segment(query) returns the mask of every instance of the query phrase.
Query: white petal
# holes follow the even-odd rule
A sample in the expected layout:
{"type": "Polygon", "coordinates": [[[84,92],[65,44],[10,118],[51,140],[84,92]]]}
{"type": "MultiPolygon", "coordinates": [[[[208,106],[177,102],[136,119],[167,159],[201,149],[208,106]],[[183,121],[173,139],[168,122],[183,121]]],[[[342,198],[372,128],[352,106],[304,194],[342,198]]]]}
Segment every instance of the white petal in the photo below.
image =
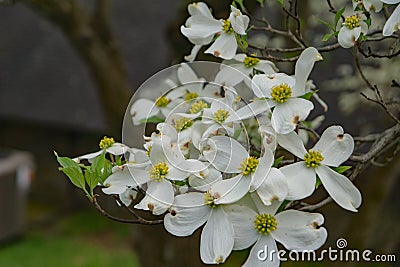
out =
{"type": "Polygon", "coordinates": [[[222,181],[222,176],[221,172],[220,172],[211,166],[209,166],[209,168],[207,172],[208,173],[202,176],[204,177],[199,177],[192,175],[190,176],[188,181],[189,181],[190,186],[194,188],[195,189],[202,191],[206,191],[210,189],[211,185],[218,181],[222,181]]]}
{"type": "Polygon", "coordinates": [[[230,204],[236,202],[245,196],[249,190],[250,186],[250,181],[251,183],[250,177],[245,177],[240,174],[232,178],[219,181],[215,183],[211,186],[210,194],[217,197],[214,202],[217,204],[230,204]]]}
{"type": "MultiPolygon", "coordinates": [[[[189,62],[193,62],[196,59],[197,55],[199,52],[202,46],[203,45],[194,45],[192,49],[190,54],[185,56],[184,57],[185,60],[189,62]]],[[[206,43],[208,43],[207,41],[206,43]]]]}
{"type": "Polygon", "coordinates": [[[102,150],[95,152],[80,156],[75,158],[74,161],[78,162],[83,159],[87,159],[90,162],[92,162],[94,158],[95,158],[103,153],[103,150],[102,150]]]}
{"type": "Polygon", "coordinates": [[[278,249],[275,241],[270,235],[264,236],[260,235],[258,240],[252,248],[250,252],[247,260],[242,267],[279,267],[280,261],[278,258],[278,249]]]}
{"type": "Polygon", "coordinates": [[[209,264],[223,263],[227,258],[231,252],[233,248],[234,242],[234,233],[233,226],[224,210],[221,208],[214,208],[203,230],[201,235],[200,246],[200,252],[201,258],[204,263],[209,264]]]}
{"type": "Polygon", "coordinates": [[[167,179],[177,181],[182,181],[186,179],[190,174],[187,172],[186,172],[179,167],[178,166],[174,166],[167,164],[169,165],[169,169],[167,174],[166,177],[167,179]]]}
{"type": "Polygon", "coordinates": [[[321,247],[325,243],[327,236],[327,232],[325,228],[317,226],[323,225],[324,217],[320,214],[303,212],[295,210],[287,210],[276,215],[277,225],[277,229],[270,234],[275,238],[275,240],[281,243],[289,250],[296,250],[300,251],[305,250],[315,250],[321,247]]]}
{"type": "Polygon", "coordinates": [[[272,62],[265,60],[260,60],[260,61],[254,68],[263,72],[268,75],[270,75],[276,73],[278,69],[276,67],[272,62]]]}
{"type": "Polygon", "coordinates": [[[356,212],[358,207],[361,205],[362,199],[361,193],[347,177],[338,173],[326,166],[322,165],[315,169],[322,183],[326,190],[335,202],[345,209],[351,211],[356,212]]]}
{"type": "Polygon", "coordinates": [[[361,32],[361,27],[359,27],[352,29],[348,29],[348,28],[344,26],[339,30],[338,39],[338,43],[344,48],[349,48],[353,46],[354,46],[355,42],[358,38],[361,32]]]}
{"type": "Polygon", "coordinates": [[[232,86],[234,86],[241,82],[245,78],[247,77],[245,73],[240,72],[238,69],[231,66],[226,66],[220,70],[217,74],[215,78],[215,82],[221,85],[232,86]]]}
{"type": "Polygon", "coordinates": [[[288,194],[286,198],[289,200],[298,200],[303,199],[309,196],[314,192],[316,183],[316,174],[314,168],[309,168],[305,166],[305,162],[301,161],[302,162],[298,162],[279,168],[286,178],[288,183],[288,194]]]}
{"type": "Polygon", "coordinates": [[[287,197],[288,191],[288,183],[286,178],[281,171],[273,167],[268,174],[267,178],[256,191],[265,205],[271,205],[274,200],[283,201],[287,197]]]}
{"type": "Polygon", "coordinates": [[[267,101],[260,99],[261,100],[256,100],[241,108],[234,112],[226,121],[226,123],[228,123],[234,121],[244,120],[250,118],[254,117],[253,118],[262,113],[270,109],[270,107],[267,101]]]}
{"type": "Polygon", "coordinates": [[[306,83],[316,61],[321,60],[322,58],[317,49],[313,47],[309,47],[302,52],[299,58],[296,63],[295,68],[295,76],[296,82],[293,88],[292,87],[293,94],[292,94],[294,97],[303,95],[307,92],[305,92],[306,83]]]}
{"type": "Polygon", "coordinates": [[[135,205],[135,208],[140,209],[146,210],[150,210],[155,215],[160,215],[167,211],[172,204],[174,199],[174,191],[171,183],[165,179],[160,182],[151,181],[147,190],[146,195],[139,204],[135,205]]]}
{"type": "Polygon", "coordinates": [[[147,99],[139,99],[133,103],[130,110],[130,114],[131,114],[134,125],[138,125],[142,123],[141,121],[147,118],[149,118],[156,115],[159,111],[159,109],[155,107],[155,102],[147,99]]]}
{"type": "MultiPolygon", "coordinates": [[[[200,15],[195,15],[190,17],[189,17],[185,24],[187,26],[181,26],[181,33],[185,36],[190,39],[194,39],[195,40],[208,38],[212,36],[216,33],[222,30],[222,22],[217,20],[213,18],[207,17],[200,15]]],[[[204,45],[204,43],[193,43],[199,45],[204,45]]]]}
{"type": "Polygon", "coordinates": [[[379,0],[382,2],[388,4],[395,4],[400,2],[400,0],[379,0]]]}
{"type": "Polygon", "coordinates": [[[127,152],[129,148],[129,147],[123,144],[119,143],[114,143],[112,146],[106,149],[107,152],[114,155],[121,155],[127,152]]]}
{"type": "Polygon", "coordinates": [[[344,134],[344,129],[340,126],[329,126],[323,133],[320,139],[313,148],[312,150],[320,151],[325,159],[321,163],[325,165],[334,166],[338,166],[349,158],[353,151],[354,147],[354,141],[351,135],[347,134],[344,134]]]}
{"type": "Polygon", "coordinates": [[[211,211],[209,207],[204,205],[204,194],[202,193],[194,192],[190,193],[179,195],[175,197],[174,203],[170,210],[172,211],[164,216],[164,226],[167,231],[172,234],[176,236],[188,236],[192,234],[197,229],[206,222],[210,215],[211,211]]]}
{"type": "Polygon", "coordinates": [[[232,59],[236,53],[237,48],[237,44],[235,36],[233,33],[229,34],[227,34],[223,32],[215,41],[205,52],[205,53],[212,54],[217,57],[219,57],[225,59],[232,59]]]}
{"type": "Polygon", "coordinates": [[[237,141],[231,138],[223,136],[216,136],[209,139],[208,142],[210,149],[206,151],[202,151],[204,156],[217,170],[228,173],[239,173],[239,169],[240,165],[245,159],[249,157],[248,153],[242,145],[237,141]]]}
{"type": "Polygon", "coordinates": [[[129,206],[136,197],[137,196],[137,192],[136,191],[131,189],[127,189],[121,194],[119,194],[119,197],[122,202],[125,206],[129,206]]]}
{"type": "Polygon", "coordinates": [[[265,151],[263,156],[259,159],[259,163],[255,171],[252,175],[251,187],[251,191],[257,190],[267,177],[272,165],[274,161],[274,157],[272,152],[269,148],[265,148],[265,151]]]}
{"type": "MultiPolygon", "coordinates": [[[[265,205],[258,194],[255,192],[249,194],[253,202],[257,209],[259,214],[276,214],[277,211],[282,203],[281,201],[275,200],[272,201],[271,205],[265,205]]],[[[245,200],[246,198],[247,197],[242,198],[245,200]]]]}
{"type": "Polygon", "coordinates": [[[277,134],[277,140],[279,145],[297,157],[301,159],[304,159],[304,157],[307,152],[301,139],[295,132],[290,132],[290,133],[283,135],[279,134],[278,136],[277,134]]]}
{"type": "Polygon", "coordinates": [[[182,84],[194,82],[199,80],[199,79],[196,74],[189,65],[185,63],[181,63],[180,66],[177,71],[177,75],[179,80],[182,84]]]}
{"type": "Polygon", "coordinates": [[[312,102],[305,99],[299,98],[290,98],[286,102],[281,104],[277,104],[272,114],[271,121],[273,127],[277,133],[286,134],[294,130],[298,122],[307,118],[310,112],[314,107],[312,102]]]}
{"type": "Polygon", "coordinates": [[[212,18],[212,15],[210,10],[206,3],[202,2],[196,2],[188,5],[188,11],[190,15],[202,15],[207,17],[212,18]]]}
{"type": "MultiPolygon", "coordinates": [[[[104,182],[104,185],[107,187],[102,189],[102,191],[106,194],[120,194],[127,190],[127,188],[131,187],[135,187],[138,186],[134,179],[127,168],[123,168],[122,170],[118,168],[115,172],[108,177],[104,182]]],[[[148,172],[146,176],[149,176],[148,172]]]]}
{"type": "Polygon", "coordinates": [[[392,14],[386,22],[383,29],[383,34],[384,36],[388,36],[392,35],[395,31],[399,30],[400,24],[400,3],[395,9],[392,14]]]}
{"type": "Polygon", "coordinates": [[[229,19],[231,23],[231,25],[235,32],[241,35],[245,35],[246,34],[246,30],[248,26],[250,20],[248,16],[242,14],[239,9],[235,8],[236,7],[231,6],[231,11],[229,19]]]}
{"type": "Polygon", "coordinates": [[[229,218],[233,225],[235,235],[235,239],[233,250],[240,250],[245,249],[249,247],[256,242],[260,235],[254,229],[254,221],[257,215],[257,213],[248,207],[240,205],[229,205],[224,208],[229,218]]]}

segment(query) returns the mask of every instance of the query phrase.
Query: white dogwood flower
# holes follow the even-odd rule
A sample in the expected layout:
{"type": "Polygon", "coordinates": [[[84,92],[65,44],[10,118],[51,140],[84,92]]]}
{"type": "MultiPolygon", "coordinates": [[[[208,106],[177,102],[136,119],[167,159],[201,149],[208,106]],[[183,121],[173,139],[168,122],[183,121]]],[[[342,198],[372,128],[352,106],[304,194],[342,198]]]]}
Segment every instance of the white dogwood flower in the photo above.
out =
{"type": "Polygon", "coordinates": [[[266,206],[271,204],[274,199],[284,200],[288,192],[286,179],[278,169],[272,167],[274,159],[272,151],[266,148],[262,157],[258,158],[249,155],[245,148],[237,141],[231,138],[224,136],[215,136],[208,140],[209,149],[203,151],[203,156],[218,170],[224,173],[239,173],[235,177],[216,182],[211,186],[210,191],[211,194],[218,196],[215,200],[215,204],[229,204],[237,201],[244,197],[247,193],[256,191],[266,206]]]}
{"type": "Polygon", "coordinates": [[[115,142],[113,138],[109,138],[105,136],[99,143],[99,147],[101,150],[87,154],[80,156],[77,157],[73,159],[74,161],[79,162],[84,159],[89,160],[87,161],[92,162],[96,157],[100,156],[103,152],[104,151],[115,156],[119,156],[125,154],[130,148],[127,146],[121,143],[117,142],[115,142]]]}
{"type": "Polygon", "coordinates": [[[360,13],[356,13],[352,15],[347,17],[346,17],[344,22],[341,27],[338,34],[338,43],[344,48],[349,48],[355,45],[356,42],[362,34],[366,35],[368,31],[368,27],[367,25],[363,20],[367,19],[366,18],[364,14],[360,13]]]}
{"type": "Polygon", "coordinates": [[[279,252],[276,242],[281,243],[286,249],[299,251],[308,250],[315,250],[321,247],[325,243],[327,236],[327,232],[324,227],[320,227],[324,222],[324,217],[320,214],[303,212],[295,210],[287,210],[276,214],[280,202],[275,201],[273,205],[267,206],[257,205],[257,212],[250,208],[242,205],[230,205],[226,210],[233,225],[235,236],[233,250],[243,250],[253,245],[247,260],[243,266],[248,267],[261,267],[270,266],[278,267],[280,264],[278,253],[271,253],[271,251],[279,252]]]}
{"type": "Polygon", "coordinates": [[[285,134],[294,130],[299,121],[306,119],[313,107],[312,102],[302,98],[297,98],[303,95],[303,90],[298,90],[301,88],[295,87],[295,78],[294,78],[283,73],[277,73],[270,75],[255,75],[253,79],[253,84],[252,88],[254,93],[258,98],[265,99],[268,104],[263,106],[266,108],[275,108],[272,112],[271,123],[277,133],[285,134]]]}
{"type": "MultiPolygon", "coordinates": [[[[219,36],[210,47],[204,53],[210,53],[217,57],[220,57],[224,59],[229,59],[233,58],[238,47],[235,34],[244,35],[249,23],[249,17],[242,14],[239,10],[232,6],[231,7],[231,12],[229,18],[225,20],[217,20],[204,12],[196,12],[187,19],[185,26],[181,26],[181,33],[185,36],[195,45],[206,45],[212,42],[215,35],[219,36]]],[[[197,46],[195,50],[199,50],[197,46]]],[[[203,2],[202,6],[204,6],[203,2]]]]}
{"type": "Polygon", "coordinates": [[[225,211],[226,205],[219,205],[214,202],[215,197],[208,192],[205,193],[193,192],[176,196],[173,204],[170,209],[169,213],[164,216],[164,228],[170,233],[176,236],[188,236],[194,233],[195,230],[205,224],[201,234],[200,245],[200,255],[203,262],[207,264],[219,264],[224,262],[231,253],[234,243],[234,233],[233,226],[229,219],[228,215],[225,211]]]}
{"type": "Polygon", "coordinates": [[[380,0],[353,0],[353,9],[355,9],[358,5],[362,5],[368,12],[375,11],[373,12],[378,12],[382,10],[383,4],[380,0]]]}
{"type": "Polygon", "coordinates": [[[305,198],[309,196],[314,192],[316,184],[316,174],[318,176],[326,190],[336,203],[345,209],[356,212],[361,203],[362,199],[360,192],[347,177],[335,171],[329,167],[337,167],[349,158],[354,148],[354,141],[350,134],[345,134],[341,126],[331,126],[325,130],[320,139],[313,148],[307,151],[301,139],[297,134],[293,132],[286,135],[278,135],[278,142],[281,146],[297,157],[304,160],[285,166],[280,169],[287,178],[289,189],[287,199],[292,200],[296,200],[305,198]]]}

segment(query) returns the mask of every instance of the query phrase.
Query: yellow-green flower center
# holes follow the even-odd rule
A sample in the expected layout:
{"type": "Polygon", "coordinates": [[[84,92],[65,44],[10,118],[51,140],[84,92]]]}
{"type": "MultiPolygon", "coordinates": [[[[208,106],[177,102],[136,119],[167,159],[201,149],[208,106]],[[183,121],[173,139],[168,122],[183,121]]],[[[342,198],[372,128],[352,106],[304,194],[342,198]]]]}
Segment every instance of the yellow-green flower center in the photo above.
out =
{"type": "Polygon", "coordinates": [[[283,103],[287,101],[291,96],[292,95],[292,91],[290,87],[285,83],[283,83],[279,85],[273,87],[271,91],[271,96],[273,100],[279,103],[283,103]]]}
{"type": "Polygon", "coordinates": [[[231,25],[231,23],[229,19],[223,21],[222,29],[225,33],[230,34],[234,31],[231,25]]]}
{"type": "Polygon", "coordinates": [[[160,96],[162,97],[157,98],[155,102],[155,105],[158,107],[166,107],[170,102],[171,101],[164,96],[160,96]]]}
{"type": "Polygon", "coordinates": [[[307,167],[312,168],[314,168],[320,166],[320,162],[324,160],[324,158],[321,153],[322,152],[318,151],[309,150],[304,156],[304,160],[307,167]]]}
{"type": "Polygon", "coordinates": [[[161,162],[156,165],[153,166],[149,173],[150,173],[150,178],[155,180],[156,182],[160,182],[165,178],[168,173],[169,168],[168,167],[166,163],[167,162],[161,162]]]}
{"type": "Polygon", "coordinates": [[[359,17],[357,15],[353,15],[351,16],[350,16],[346,18],[344,23],[347,28],[349,29],[353,29],[360,26],[359,21],[359,17]]]}
{"type": "Polygon", "coordinates": [[[106,149],[112,146],[115,142],[113,138],[108,138],[107,136],[103,136],[105,137],[100,141],[99,145],[100,149],[106,149]]]}
{"type": "Polygon", "coordinates": [[[199,96],[198,93],[194,92],[187,92],[185,95],[185,101],[189,101],[195,99],[199,96]]]}
{"type": "Polygon", "coordinates": [[[190,119],[184,117],[180,119],[175,122],[175,129],[179,132],[184,130],[192,126],[193,125],[193,121],[190,119]]]}
{"type": "Polygon", "coordinates": [[[244,63],[245,67],[250,68],[255,66],[259,63],[259,59],[254,57],[247,57],[244,59],[244,63]]]}
{"type": "Polygon", "coordinates": [[[266,235],[270,233],[272,231],[276,230],[277,226],[277,221],[275,217],[269,214],[260,214],[258,215],[257,215],[255,220],[254,221],[254,227],[256,231],[260,234],[266,235]]]}
{"type": "Polygon", "coordinates": [[[225,121],[229,116],[229,111],[227,110],[221,109],[214,112],[214,121],[216,121],[216,122],[221,124],[225,122],[225,121]]]}
{"type": "Polygon", "coordinates": [[[247,175],[255,171],[259,163],[259,159],[255,158],[254,156],[250,156],[250,157],[244,160],[240,165],[239,170],[243,175],[247,175]]]}
{"type": "Polygon", "coordinates": [[[204,197],[205,205],[209,206],[211,208],[215,208],[219,205],[214,203],[215,197],[210,194],[210,191],[208,191],[204,193],[204,197]]]}
{"type": "Polygon", "coordinates": [[[197,101],[199,102],[194,103],[191,107],[189,111],[191,114],[195,114],[201,111],[205,108],[208,108],[208,104],[202,101],[197,101]]]}

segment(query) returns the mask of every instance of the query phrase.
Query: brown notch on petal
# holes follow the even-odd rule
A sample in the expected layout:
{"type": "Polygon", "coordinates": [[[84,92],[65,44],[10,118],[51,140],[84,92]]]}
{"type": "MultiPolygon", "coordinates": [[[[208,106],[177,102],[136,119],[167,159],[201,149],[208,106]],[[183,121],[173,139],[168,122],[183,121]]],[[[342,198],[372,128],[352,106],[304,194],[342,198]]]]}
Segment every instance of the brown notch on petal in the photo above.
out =
{"type": "Polygon", "coordinates": [[[298,123],[300,119],[300,118],[297,114],[293,119],[293,121],[292,119],[293,124],[298,124],[298,123]]]}
{"type": "Polygon", "coordinates": [[[217,57],[219,57],[221,53],[218,51],[214,51],[213,55],[217,57]]]}
{"type": "Polygon", "coordinates": [[[313,222],[313,225],[312,225],[314,229],[319,229],[320,228],[318,223],[317,222],[313,222]]]}
{"type": "Polygon", "coordinates": [[[147,205],[150,211],[153,211],[154,209],[154,205],[151,203],[150,203],[147,205]]]}
{"type": "Polygon", "coordinates": [[[338,134],[337,136],[337,140],[340,141],[342,141],[344,138],[344,134],[338,134]]]}
{"type": "Polygon", "coordinates": [[[173,216],[176,216],[177,212],[175,210],[171,210],[170,214],[173,216]]]}

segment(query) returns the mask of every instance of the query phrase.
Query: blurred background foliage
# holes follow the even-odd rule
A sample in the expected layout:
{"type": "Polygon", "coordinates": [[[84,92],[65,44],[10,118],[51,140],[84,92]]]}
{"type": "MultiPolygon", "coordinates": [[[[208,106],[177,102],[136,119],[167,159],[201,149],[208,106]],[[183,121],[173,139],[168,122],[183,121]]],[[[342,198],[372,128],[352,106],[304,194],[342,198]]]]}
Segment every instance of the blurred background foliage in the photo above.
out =
{"type": "MultiPolygon", "coordinates": [[[[98,141],[105,135],[113,136],[120,141],[122,121],[126,106],[135,89],[151,75],[172,64],[181,62],[184,55],[190,53],[191,45],[179,32],[179,28],[187,18],[187,0],[139,1],[21,0],[12,5],[0,7],[0,58],[0,149],[7,152],[18,150],[28,151],[33,155],[36,167],[27,202],[27,232],[21,237],[3,242],[0,248],[0,267],[70,266],[202,266],[199,257],[199,231],[191,238],[180,238],[169,235],[162,226],[122,225],[108,221],[95,212],[81,192],[74,188],[58,170],[53,150],[70,157],[98,150],[98,141]]],[[[350,248],[370,249],[378,253],[399,253],[400,249],[399,207],[400,197],[397,191],[400,187],[399,172],[400,159],[396,158],[392,163],[384,168],[371,168],[355,182],[363,194],[364,202],[358,214],[351,214],[332,204],[320,209],[326,218],[325,225],[329,233],[329,239],[323,248],[334,247],[338,238],[347,238],[350,248]]],[[[329,102],[330,110],[323,126],[344,122],[344,129],[355,135],[369,133],[390,123],[378,108],[361,107],[350,115],[342,113],[338,83],[329,81],[338,78],[343,65],[351,66],[347,76],[360,81],[351,68],[352,63],[348,58],[349,51],[342,49],[324,56],[324,61],[318,63],[311,76],[320,90],[320,96],[329,102]],[[336,86],[336,91],[327,89],[336,86]]],[[[227,17],[230,1],[207,1],[216,17],[227,17]]],[[[364,266],[356,263],[286,263],[281,266],[364,266]]],[[[246,252],[234,252],[225,266],[240,266],[246,256],[246,252]]],[[[121,213],[113,201],[102,198],[103,204],[117,215],[121,213]]],[[[302,1],[301,12],[310,12],[317,1],[302,1]]],[[[280,17],[270,5],[265,12],[279,24],[280,17]]],[[[257,9],[257,1],[246,0],[245,4],[250,11],[257,9]]],[[[200,53],[200,60],[216,60],[200,53]]],[[[281,64],[281,68],[288,71],[292,67],[281,64]]],[[[323,196],[325,192],[320,192],[315,201],[323,196]]],[[[382,264],[369,266],[391,266],[382,264]]]]}

